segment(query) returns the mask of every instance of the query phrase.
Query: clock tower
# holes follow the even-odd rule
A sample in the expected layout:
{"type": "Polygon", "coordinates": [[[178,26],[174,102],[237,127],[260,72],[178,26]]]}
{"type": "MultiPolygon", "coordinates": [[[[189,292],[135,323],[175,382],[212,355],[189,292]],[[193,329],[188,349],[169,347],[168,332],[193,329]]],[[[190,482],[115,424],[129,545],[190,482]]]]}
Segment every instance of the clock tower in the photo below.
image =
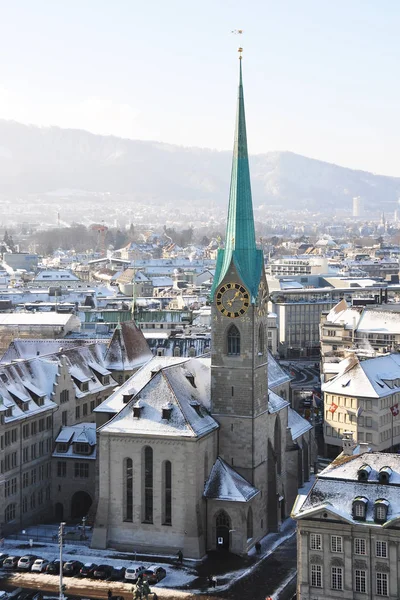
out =
{"type": "Polygon", "coordinates": [[[266,514],[268,478],[267,467],[268,437],[268,387],[267,314],[268,292],[262,250],[256,246],[247,143],[242,76],[242,61],[240,56],[239,82],[236,123],[225,247],[219,250],[211,294],[212,316],[211,402],[213,416],[220,424],[218,455],[259,491],[255,508],[254,521],[260,536],[266,528],[266,514]]]}

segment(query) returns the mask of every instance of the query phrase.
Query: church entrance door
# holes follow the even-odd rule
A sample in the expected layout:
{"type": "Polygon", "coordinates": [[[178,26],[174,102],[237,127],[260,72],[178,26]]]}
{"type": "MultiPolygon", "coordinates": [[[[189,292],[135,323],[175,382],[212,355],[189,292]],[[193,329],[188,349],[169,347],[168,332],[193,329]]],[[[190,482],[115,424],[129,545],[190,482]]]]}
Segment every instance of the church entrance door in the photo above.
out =
{"type": "Polygon", "coordinates": [[[230,527],[231,523],[230,519],[228,515],[225,511],[220,511],[216,517],[216,550],[222,550],[229,551],[229,543],[230,527]]]}

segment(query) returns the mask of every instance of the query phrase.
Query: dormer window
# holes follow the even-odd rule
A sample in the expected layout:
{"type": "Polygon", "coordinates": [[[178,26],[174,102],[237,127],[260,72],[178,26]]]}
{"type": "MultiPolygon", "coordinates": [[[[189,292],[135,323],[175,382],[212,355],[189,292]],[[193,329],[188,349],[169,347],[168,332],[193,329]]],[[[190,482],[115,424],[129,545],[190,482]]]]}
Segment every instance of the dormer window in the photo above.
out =
{"type": "Polygon", "coordinates": [[[167,420],[169,420],[170,419],[173,407],[173,406],[170,402],[162,407],[162,419],[167,420]]]}
{"type": "Polygon", "coordinates": [[[379,476],[379,483],[385,485],[389,484],[390,478],[392,473],[392,469],[387,466],[383,466],[379,471],[378,478],[379,476]]]}
{"type": "Polygon", "coordinates": [[[87,392],[89,389],[89,384],[86,380],[86,382],[82,382],[79,387],[82,392],[87,392]]]}
{"type": "Polygon", "coordinates": [[[379,499],[375,501],[374,514],[374,520],[379,523],[383,523],[387,521],[387,517],[389,505],[388,501],[384,499],[379,499]]]}
{"type": "Polygon", "coordinates": [[[123,400],[124,404],[128,403],[133,397],[135,392],[136,391],[131,388],[123,392],[123,400]]]}
{"type": "Polygon", "coordinates": [[[186,374],[186,378],[192,386],[192,387],[196,388],[195,379],[193,374],[188,372],[186,374]]]}
{"type": "Polygon", "coordinates": [[[74,443],[74,449],[75,453],[80,454],[90,454],[90,447],[88,443],[84,443],[80,442],[81,443],[74,443]]]}
{"type": "Polygon", "coordinates": [[[133,409],[133,417],[139,419],[141,415],[141,410],[143,409],[143,405],[140,399],[134,404],[133,409]]]}
{"type": "Polygon", "coordinates": [[[199,402],[195,401],[191,401],[190,404],[194,409],[198,415],[202,417],[203,416],[201,412],[201,406],[199,402]]]}
{"type": "Polygon", "coordinates": [[[364,464],[359,468],[358,473],[358,481],[360,482],[364,482],[368,481],[369,475],[371,471],[372,470],[370,466],[366,464],[364,464]]]}
{"type": "Polygon", "coordinates": [[[368,499],[364,497],[356,497],[353,502],[353,518],[357,520],[365,520],[366,518],[366,514],[368,502],[368,499]]]}
{"type": "Polygon", "coordinates": [[[68,450],[68,444],[64,443],[57,443],[57,452],[60,453],[66,453],[68,450]]]}

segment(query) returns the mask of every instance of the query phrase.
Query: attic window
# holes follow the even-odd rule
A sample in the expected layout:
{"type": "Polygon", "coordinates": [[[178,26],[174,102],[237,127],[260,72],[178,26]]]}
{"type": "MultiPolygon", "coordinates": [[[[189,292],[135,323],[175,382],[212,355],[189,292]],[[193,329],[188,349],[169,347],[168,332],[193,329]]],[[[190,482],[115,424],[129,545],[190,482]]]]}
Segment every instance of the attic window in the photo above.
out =
{"type": "Polygon", "coordinates": [[[134,390],[132,389],[130,389],[123,392],[123,401],[125,405],[127,403],[133,398],[134,394],[134,390]]]}
{"type": "Polygon", "coordinates": [[[198,415],[202,417],[203,416],[201,412],[201,407],[200,403],[196,401],[191,401],[190,404],[194,409],[198,415]]]}
{"type": "Polygon", "coordinates": [[[387,466],[383,466],[379,471],[378,478],[379,476],[379,483],[385,485],[389,484],[390,478],[392,473],[392,469],[387,466]]]}
{"type": "Polygon", "coordinates": [[[371,471],[371,467],[369,465],[365,464],[361,466],[358,471],[358,480],[359,482],[363,482],[368,481],[368,478],[371,471]]]}
{"type": "Polygon", "coordinates": [[[187,379],[192,386],[192,387],[196,388],[197,387],[195,383],[195,379],[193,374],[191,373],[187,373],[186,376],[187,379]]]}
{"type": "Polygon", "coordinates": [[[13,413],[13,407],[9,407],[5,412],[5,417],[12,417],[13,413]]]}
{"type": "Polygon", "coordinates": [[[74,452],[78,454],[89,454],[91,453],[91,449],[88,443],[78,442],[79,443],[74,443],[74,452]]]}
{"type": "Polygon", "coordinates": [[[356,497],[353,502],[353,518],[357,520],[365,520],[366,516],[366,512],[368,503],[368,499],[364,497],[356,497]]]}
{"type": "Polygon", "coordinates": [[[382,523],[386,522],[389,505],[388,501],[384,499],[379,499],[375,501],[374,510],[374,520],[377,522],[382,523]]]}
{"type": "Polygon", "coordinates": [[[141,410],[143,409],[143,405],[141,401],[140,402],[140,398],[135,404],[133,407],[133,417],[138,419],[140,418],[141,410]]]}
{"type": "Polygon", "coordinates": [[[57,452],[60,453],[64,453],[68,451],[68,444],[64,443],[57,443],[57,452]]]}
{"type": "Polygon", "coordinates": [[[82,392],[87,392],[89,389],[89,383],[86,381],[80,383],[79,387],[82,392]]]}
{"type": "Polygon", "coordinates": [[[169,420],[171,416],[173,406],[171,405],[173,404],[168,403],[168,404],[162,407],[162,419],[169,420]]]}

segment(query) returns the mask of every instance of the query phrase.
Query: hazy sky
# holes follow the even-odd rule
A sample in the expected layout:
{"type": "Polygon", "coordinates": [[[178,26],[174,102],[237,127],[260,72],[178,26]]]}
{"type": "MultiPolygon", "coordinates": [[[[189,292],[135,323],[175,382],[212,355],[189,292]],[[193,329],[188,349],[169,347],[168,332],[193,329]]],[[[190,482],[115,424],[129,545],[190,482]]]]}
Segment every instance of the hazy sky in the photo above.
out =
{"type": "Polygon", "coordinates": [[[128,0],[0,0],[0,117],[28,123],[83,128],[94,132],[194,146],[227,149],[232,147],[238,63],[236,49],[240,43],[245,49],[243,62],[249,148],[251,153],[279,150],[288,150],[346,166],[400,176],[400,0],[128,0]],[[235,28],[244,28],[242,39],[229,33],[235,28]]]}

